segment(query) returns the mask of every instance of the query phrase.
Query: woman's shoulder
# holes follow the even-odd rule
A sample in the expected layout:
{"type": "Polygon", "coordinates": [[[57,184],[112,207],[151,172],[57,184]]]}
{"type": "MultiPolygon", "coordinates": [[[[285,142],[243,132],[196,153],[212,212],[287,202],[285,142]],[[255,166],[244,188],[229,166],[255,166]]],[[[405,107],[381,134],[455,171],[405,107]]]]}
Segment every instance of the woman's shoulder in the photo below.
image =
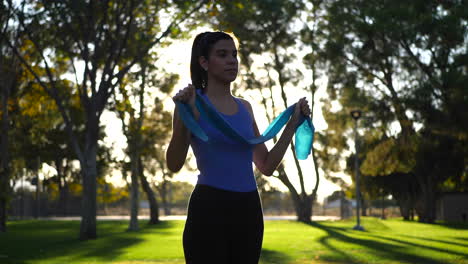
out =
{"type": "Polygon", "coordinates": [[[235,96],[234,98],[235,98],[244,104],[249,110],[249,112],[251,108],[252,108],[250,103],[245,99],[244,98],[235,96]]]}
{"type": "Polygon", "coordinates": [[[253,120],[253,112],[251,104],[245,99],[240,97],[234,97],[238,100],[245,106],[252,118],[253,120]]]}

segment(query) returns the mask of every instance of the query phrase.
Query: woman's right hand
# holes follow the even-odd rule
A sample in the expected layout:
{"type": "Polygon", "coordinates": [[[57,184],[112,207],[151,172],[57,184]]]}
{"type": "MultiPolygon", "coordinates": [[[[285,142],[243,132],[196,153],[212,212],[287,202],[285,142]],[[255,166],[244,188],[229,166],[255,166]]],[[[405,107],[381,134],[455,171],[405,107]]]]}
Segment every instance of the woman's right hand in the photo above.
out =
{"type": "Polygon", "coordinates": [[[192,84],[188,84],[188,86],[182,89],[172,98],[174,102],[179,101],[186,104],[190,104],[188,105],[195,108],[195,104],[196,94],[195,88],[192,84]]]}
{"type": "MultiPolygon", "coordinates": [[[[186,127],[179,115],[179,107],[176,103],[174,110],[173,121],[173,130],[172,137],[166,152],[166,163],[168,168],[173,172],[177,172],[183,167],[191,141],[191,134],[190,130],[186,127]]],[[[176,95],[172,98],[175,103],[180,102],[189,105],[191,109],[194,117],[197,121],[200,115],[198,111],[195,106],[196,91],[194,86],[188,83],[188,86],[178,91],[176,95]]]]}
{"type": "Polygon", "coordinates": [[[188,84],[188,86],[182,89],[172,98],[174,102],[179,101],[190,106],[193,115],[195,119],[195,120],[199,120],[200,114],[198,110],[195,105],[196,95],[195,87],[191,84],[188,84]]]}

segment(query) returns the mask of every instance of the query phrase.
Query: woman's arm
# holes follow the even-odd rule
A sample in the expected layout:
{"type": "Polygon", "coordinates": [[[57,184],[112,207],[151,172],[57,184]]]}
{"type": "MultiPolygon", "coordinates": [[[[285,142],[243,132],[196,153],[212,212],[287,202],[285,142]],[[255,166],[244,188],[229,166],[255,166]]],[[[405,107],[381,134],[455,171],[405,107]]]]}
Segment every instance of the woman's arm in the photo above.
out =
{"type": "MultiPolygon", "coordinates": [[[[179,110],[177,104],[174,110],[172,132],[172,136],[168,147],[166,153],[166,162],[168,169],[174,172],[178,172],[183,166],[185,162],[187,154],[191,139],[191,132],[185,125],[179,116],[179,110]]],[[[196,121],[200,115],[196,108],[194,104],[194,92],[189,89],[185,89],[180,92],[174,97],[174,101],[179,101],[186,102],[190,105],[196,121]]]]}
{"type": "MultiPolygon", "coordinates": [[[[269,151],[264,143],[255,145],[253,152],[253,160],[256,166],[263,174],[267,176],[271,176],[278,166],[282,160],[295,132],[296,127],[298,122],[298,115],[302,113],[308,115],[308,108],[307,101],[304,100],[303,102],[299,101],[298,106],[295,111],[292,118],[288,122],[279,139],[271,150],[269,151]]],[[[260,133],[254,117],[252,108],[249,102],[243,99],[251,115],[253,121],[253,125],[254,133],[256,137],[260,136],[260,133]]]]}

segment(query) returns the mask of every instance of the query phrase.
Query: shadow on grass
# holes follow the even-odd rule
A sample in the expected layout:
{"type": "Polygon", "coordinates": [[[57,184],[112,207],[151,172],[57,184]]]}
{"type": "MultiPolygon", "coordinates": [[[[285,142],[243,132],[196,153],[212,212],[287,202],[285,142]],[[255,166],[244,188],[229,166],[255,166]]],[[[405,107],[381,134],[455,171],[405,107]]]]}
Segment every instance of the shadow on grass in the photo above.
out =
{"type": "Polygon", "coordinates": [[[463,241],[467,241],[468,243],[468,237],[454,237],[455,239],[463,241]]]}
{"type": "Polygon", "coordinates": [[[437,225],[452,229],[461,229],[468,230],[468,223],[466,222],[444,222],[442,223],[435,223],[435,225],[437,225]]]}
{"type": "Polygon", "coordinates": [[[466,239],[466,241],[467,243],[461,243],[453,241],[441,240],[442,239],[424,238],[415,236],[411,236],[405,235],[404,237],[410,238],[413,239],[417,239],[425,241],[430,241],[439,243],[443,243],[456,246],[466,247],[468,248],[468,239],[466,239]]]}
{"type": "MultiPolygon", "coordinates": [[[[309,223],[310,226],[321,229],[327,232],[327,236],[320,238],[319,242],[336,254],[329,256],[321,256],[321,260],[354,264],[363,263],[359,258],[355,257],[360,252],[348,252],[335,246],[330,243],[330,240],[336,240],[347,243],[359,245],[371,250],[373,254],[384,260],[390,260],[402,263],[447,264],[443,262],[429,258],[405,252],[406,247],[389,243],[378,241],[371,238],[369,239],[352,237],[348,232],[356,232],[349,229],[330,227],[317,222],[309,223]]],[[[366,233],[370,236],[374,234],[366,233]]]]}
{"type": "MultiPolygon", "coordinates": [[[[400,239],[384,237],[385,236],[380,236],[374,235],[374,237],[375,237],[402,244],[416,248],[426,249],[434,251],[438,251],[438,252],[451,254],[460,256],[468,259],[468,254],[466,254],[447,249],[439,248],[431,246],[426,245],[422,245],[417,243],[406,241],[400,239]]],[[[425,238],[422,240],[428,240],[430,241],[432,239],[425,239],[425,238]]],[[[432,240],[435,241],[437,240],[432,240]]]]}
{"type": "Polygon", "coordinates": [[[69,261],[78,260],[89,258],[90,259],[110,261],[117,259],[124,250],[129,247],[144,241],[141,236],[146,233],[167,233],[173,224],[165,221],[153,226],[149,226],[145,223],[141,222],[140,226],[141,230],[137,232],[127,232],[128,221],[98,221],[97,226],[98,238],[93,240],[81,241],[78,238],[80,226],[80,221],[21,221],[19,222],[12,222],[8,232],[0,240],[0,261],[2,264],[7,263],[24,264],[33,261],[50,259],[51,260],[59,259],[65,263],[69,261]]]}
{"type": "Polygon", "coordinates": [[[261,254],[260,263],[271,264],[279,264],[288,263],[292,261],[292,259],[287,255],[280,252],[263,248],[261,252],[261,254]]]}

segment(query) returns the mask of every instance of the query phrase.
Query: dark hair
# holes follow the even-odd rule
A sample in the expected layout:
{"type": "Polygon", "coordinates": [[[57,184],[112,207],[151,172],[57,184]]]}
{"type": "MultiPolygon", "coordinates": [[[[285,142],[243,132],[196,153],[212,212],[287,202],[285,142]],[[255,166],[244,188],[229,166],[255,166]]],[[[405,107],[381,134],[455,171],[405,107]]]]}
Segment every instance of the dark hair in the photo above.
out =
{"type": "Polygon", "coordinates": [[[214,44],[220,40],[224,40],[225,39],[234,41],[232,36],[227,33],[219,31],[214,32],[206,32],[198,34],[195,38],[192,47],[191,59],[190,68],[190,72],[192,83],[196,89],[202,89],[206,88],[208,79],[207,73],[201,66],[199,62],[199,57],[202,56],[209,60],[209,54],[214,44]]]}

